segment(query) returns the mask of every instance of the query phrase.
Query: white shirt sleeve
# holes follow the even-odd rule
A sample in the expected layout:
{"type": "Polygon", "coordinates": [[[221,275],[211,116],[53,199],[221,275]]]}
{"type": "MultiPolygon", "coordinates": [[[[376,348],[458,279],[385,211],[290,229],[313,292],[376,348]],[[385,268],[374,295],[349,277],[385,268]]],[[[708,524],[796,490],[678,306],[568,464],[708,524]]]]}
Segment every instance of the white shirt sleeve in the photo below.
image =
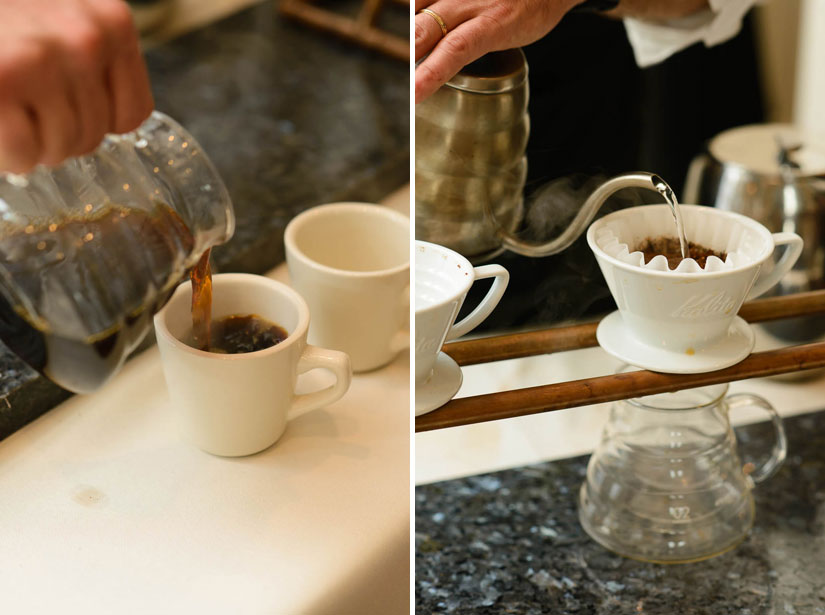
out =
{"type": "Polygon", "coordinates": [[[708,47],[727,41],[739,32],[744,15],[758,0],[708,0],[710,8],[687,17],[663,21],[647,21],[635,18],[625,18],[624,22],[628,38],[632,46],[637,64],[641,67],[649,66],[663,61],[675,53],[693,44],[701,41],[708,47]]]}

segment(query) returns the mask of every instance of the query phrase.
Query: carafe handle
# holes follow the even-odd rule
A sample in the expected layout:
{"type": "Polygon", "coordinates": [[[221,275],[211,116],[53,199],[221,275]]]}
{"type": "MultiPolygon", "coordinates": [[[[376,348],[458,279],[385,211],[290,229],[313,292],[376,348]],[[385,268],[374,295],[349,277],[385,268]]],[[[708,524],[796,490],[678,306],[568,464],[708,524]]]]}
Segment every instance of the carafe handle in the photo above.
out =
{"type": "Polygon", "coordinates": [[[773,475],[783,462],[787,454],[787,441],[783,423],[781,418],[773,406],[765,399],[757,395],[742,393],[728,396],[725,401],[729,412],[738,408],[751,406],[763,409],[769,414],[775,431],[776,439],[772,452],[769,458],[748,474],[755,483],[761,482],[773,475]]]}

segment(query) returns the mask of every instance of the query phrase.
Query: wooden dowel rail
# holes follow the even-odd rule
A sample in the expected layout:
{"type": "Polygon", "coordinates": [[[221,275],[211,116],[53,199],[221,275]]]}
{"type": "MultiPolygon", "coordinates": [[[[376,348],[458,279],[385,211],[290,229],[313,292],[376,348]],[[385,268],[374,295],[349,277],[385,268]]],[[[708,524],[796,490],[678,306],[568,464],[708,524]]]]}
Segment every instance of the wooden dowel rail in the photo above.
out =
{"type": "MultiPolygon", "coordinates": [[[[697,374],[666,374],[644,370],[462,398],[452,400],[437,410],[416,418],[416,432],[459,426],[587,405],[656,394],[753,378],[770,376],[825,367],[825,342],[821,342],[754,353],[738,364],[722,370],[697,374]]],[[[462,366],[596,346],[595,332],[598,322],[580,325],[452,343],[444,346],[444,350],[462,366]]],[[[738,313],[750,323],[825,313],[825,290],[757,300],[744,304],[738,313]]]]}
{"type": "MultiPolygon", "coordinates": [[[[536,331],[484,338],[446,344],[442,350],[462,366],[571,350],[596,346],[596,330],[598,322],[572,326],[560,327],[536,331]]],[[[744,304],[737,314],[748,322],[753,323],[789,317],[806,316],[825,312],[825,290],[755,300],[744,304]]]]}
{"type": "MultiPolygon", "coordinates": [[[[312,5],[310,0],[282,0],[279,6],[280,13],[298,20],[305,24],[331,33],[405,62],[409,62],[409,43],[408,38],[385,32],[374,24],[385,0],[363,0],[362,7],[358,15],[354,18],[334,12],[322,7],[312,5]]],[[[394,0],[392,4],[409,5],[408,0],[394,0]]]]}
{"type": "Polygon", "coordinates": [[[678,375],[646,371],[631,372],[476,396],[454,399],[436,411],[415,418],[415,431],[419,432],[503,419],[574,407],[675,391],[683,389],[718,384],[750,378],[768,376],[825,367],[825,341],[752,354],[740,363],[725,369],[707,373],[678,375]]]}

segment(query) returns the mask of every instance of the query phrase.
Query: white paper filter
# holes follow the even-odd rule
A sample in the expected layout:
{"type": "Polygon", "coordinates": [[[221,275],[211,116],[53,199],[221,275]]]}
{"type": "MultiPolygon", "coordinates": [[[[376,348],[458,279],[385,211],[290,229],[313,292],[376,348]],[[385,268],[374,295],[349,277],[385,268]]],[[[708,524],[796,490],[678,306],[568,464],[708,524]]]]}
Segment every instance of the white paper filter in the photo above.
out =
{"type": "Polygon", "coordinates": [[[681,213],[688,241],[727,255],[725,262],[714,256],[708,257],[705,269],[701,268],[693,258],[684,259],[675,270],[669,270],[666,257],[658,255],[645,265],[643,252],[637,250],[647,239],[665,236],[677,237],[676,225],[669,205],[634,208],[612,218],[603,220],[595,235],[596,244],[605,253],[627,264],[649,270],[676,273],[709,273],[736,268],[754,262],[764,250],[764,239],[755,231],[734,218],[718,215],[718,211],[699,206],[680,206],[681,213]]]}

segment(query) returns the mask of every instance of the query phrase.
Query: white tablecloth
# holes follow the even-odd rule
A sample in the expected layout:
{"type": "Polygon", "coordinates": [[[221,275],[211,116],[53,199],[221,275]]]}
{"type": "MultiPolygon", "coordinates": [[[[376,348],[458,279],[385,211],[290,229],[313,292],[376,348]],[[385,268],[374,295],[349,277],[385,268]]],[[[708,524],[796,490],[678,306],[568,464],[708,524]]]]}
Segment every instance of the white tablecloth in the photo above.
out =
{"type": "MultiPolygon", "coordinates": [[[[292,420],[279,443],[258,455],[236,459],[216,458],[183,442],[177,434],[156,347],[130,361],[121,374],[96,394],[74,397],[0,443],[0,612],[12,615],[33,613],[140,614],[392,614],[409,612],[409,428],[409,360],[404,354],[384,369],[354,376],[350,391],[338,403],[292,420]]],[[[310,372],[301,383],[306,388],[326,381],[324,372],[310,372]]],[[[399,209],[408,210],[408,191],[392,201],[399,209]]],[[[283,265],[269,275],[285,281],[287,269],[283,265]]]]}

